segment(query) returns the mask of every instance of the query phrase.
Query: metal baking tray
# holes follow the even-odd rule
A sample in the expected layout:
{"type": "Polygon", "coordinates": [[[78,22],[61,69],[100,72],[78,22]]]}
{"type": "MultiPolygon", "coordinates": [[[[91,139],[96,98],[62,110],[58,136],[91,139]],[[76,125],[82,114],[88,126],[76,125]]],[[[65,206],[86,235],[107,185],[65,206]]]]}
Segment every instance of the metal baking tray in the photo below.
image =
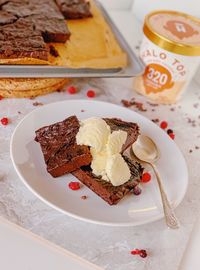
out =
{"type": "Polygon", "coordinates": [[[128,44],[110,17],[106,10],[100,2],[94,1],[102,13],[105,19],[111,28],[118,42],[121,47],[127,54],[128,61],[127,67],[123,68],[99,69],[91,68],[79,68],[75,69],[62,66],[40,65],[0,65],[0,78],[66,78],[76,78],[80,77],[85,78],[89,77],[92,78],[101,78],[118,77],[116,78],[125,77],[134,77],[138,76],[142,74],[144,70],[144,65],[142,61],[137,57],[128,44]]]}

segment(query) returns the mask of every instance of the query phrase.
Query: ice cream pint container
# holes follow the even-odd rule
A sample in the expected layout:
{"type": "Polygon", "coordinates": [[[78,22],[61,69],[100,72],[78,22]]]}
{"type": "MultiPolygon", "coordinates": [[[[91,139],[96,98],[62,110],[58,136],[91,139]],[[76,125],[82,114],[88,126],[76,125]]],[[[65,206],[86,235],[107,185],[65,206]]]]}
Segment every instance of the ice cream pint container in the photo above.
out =
{"type": "Polygon", "coordinates": [[[170,104],[177,102],[182,96],[195,73],[200,63],[200,20],[198,19],[183,13],[172,11],[155,11],[146,16],[143,29],[144,35],[140,50],[140,56],[145,65],[145,71],[143,75],[134,79],[134,90],[146,96],[157,103],[170,104]]]}

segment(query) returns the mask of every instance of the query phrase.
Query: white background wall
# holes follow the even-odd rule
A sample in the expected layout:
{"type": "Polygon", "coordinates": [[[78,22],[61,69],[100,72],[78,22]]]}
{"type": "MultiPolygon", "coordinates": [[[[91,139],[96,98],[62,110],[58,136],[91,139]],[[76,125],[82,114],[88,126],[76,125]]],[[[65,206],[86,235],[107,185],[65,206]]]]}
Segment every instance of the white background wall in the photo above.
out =
{"type": "Polygon", "coordinates": [[[200,17],[200,0],[98,0],[103,3],[107,8],[118,9],[122,10],[123,9],[130,10],[131,8],[131,3],[133,3],[134,1],[133,7],[133,11],[138,18],[142,20],[146,14],[153,10],[160,9],[168,9],[173,10],[182,11],[195,16],[200,17]]]}
{"type": "MultiPolygon", "coordinates": [[[[134,13],[139,19],[143,20],[144,16],[152,10],[165,9],[175,10],[185,12],[200,18],[200,0],[135,0],[135,2],[133,6],[133,11],[134,13]]],[[[116,2],[119,0],[115,0],[116,2]]]]}

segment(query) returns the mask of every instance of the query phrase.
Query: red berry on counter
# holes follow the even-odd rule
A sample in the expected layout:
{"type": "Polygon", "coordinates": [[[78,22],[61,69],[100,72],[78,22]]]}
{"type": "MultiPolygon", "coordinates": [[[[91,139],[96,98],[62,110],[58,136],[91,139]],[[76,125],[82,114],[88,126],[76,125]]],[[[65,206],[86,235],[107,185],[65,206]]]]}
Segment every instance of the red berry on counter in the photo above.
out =
{"type": "Polygon", "coordinates": [[[5,117],[0,120],[2,125],[6,125],[10,122],[9,121],[7,117],[5,117]]]}
{"type": "Polygon", "coordinates": [[[169,134],[170,138],[174,140],[175,138],[175,134],[173,133],[171,133],[169,134]]]}
{"type": "Polygon", "coordinates": [[[141,188],[137,186],[133,189],[133,194],[137,196],[141,194],[142,192],[141,188]]]}
{"type": "Polygon", "coordinates": [[[4,97],[0,95],[0,99],[1,101],[4,97]]]}
{"type": "Polygon", "coordinates": [[[168,135],[174,132],[173,131],[172,129],[168,129],[167,132],[168,135]]]}
{"type": "Polygon", "coordinates": [[[134,249],[136,250],[132,250],[131,253],[133,255],[139,255],[140,254],[140,250],[138,249],[134,249]]]}
{"type": "Polygon", "coordinates": [[[162,121],[160,124],[160,126],[162,129],[166,129],[168,127],[168,123],[166,121],[162,121]]]}
{"type": "Polygon", "coordinates": [[[76,94],[77,92],[77,88],[73,86],[69,86],[67,90],[69,94],[76,94]]]}
{"type": "Polygon", "coordinates": [[[146,258],[147,257],[147,253],[146,250],[140,250],[140,251],[139,255],[143,258],[146,258]]]}
{"type": "Polygon", "coordinates": [[[94,90],[88,90],[87,93],[87,97],[92,98],[93,98],[97,95],[96,94],[94,90]]]}
{"type": "Polygon", "coordinates": [[[150,181],[151,179],[151,175],[147,172],[145,173],[143,173],[141,180],[142,183],[146,183],[150,181]]]}
{"type": "Polygon", "coordinates": [[[80,183],[78,182],[70,182],[69,185],[68,185],[71,190],[79,190],[80,188],[80,183]]]}

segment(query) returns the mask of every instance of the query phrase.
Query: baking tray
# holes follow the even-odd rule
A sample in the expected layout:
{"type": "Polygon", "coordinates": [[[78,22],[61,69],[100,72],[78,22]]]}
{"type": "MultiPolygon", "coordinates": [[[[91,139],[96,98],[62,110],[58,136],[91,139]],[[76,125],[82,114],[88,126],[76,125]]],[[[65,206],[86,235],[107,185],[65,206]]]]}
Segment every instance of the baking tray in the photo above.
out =
{"type": "Polygon", "coordinates": [[[103,6],[99,1],[94,1],[102,13],[106,21],[111,28],[118,42],[121,47],[127,54],[128,61],[127,67],[123,68],[104,69],[86,68],[76,68],[78,69],[64,67],[64,66],[39,65],[0,65],[0,78],[66,78],[76,78],[80,77],[85,78],[89,77],[92,78],[101,78],[118,77],[116,78],[125,77],[135,77],[141,75],[144,71],[144,65],[142,61],[137,57],[128,44],[112,20],[106,10],[103,6]]]}

